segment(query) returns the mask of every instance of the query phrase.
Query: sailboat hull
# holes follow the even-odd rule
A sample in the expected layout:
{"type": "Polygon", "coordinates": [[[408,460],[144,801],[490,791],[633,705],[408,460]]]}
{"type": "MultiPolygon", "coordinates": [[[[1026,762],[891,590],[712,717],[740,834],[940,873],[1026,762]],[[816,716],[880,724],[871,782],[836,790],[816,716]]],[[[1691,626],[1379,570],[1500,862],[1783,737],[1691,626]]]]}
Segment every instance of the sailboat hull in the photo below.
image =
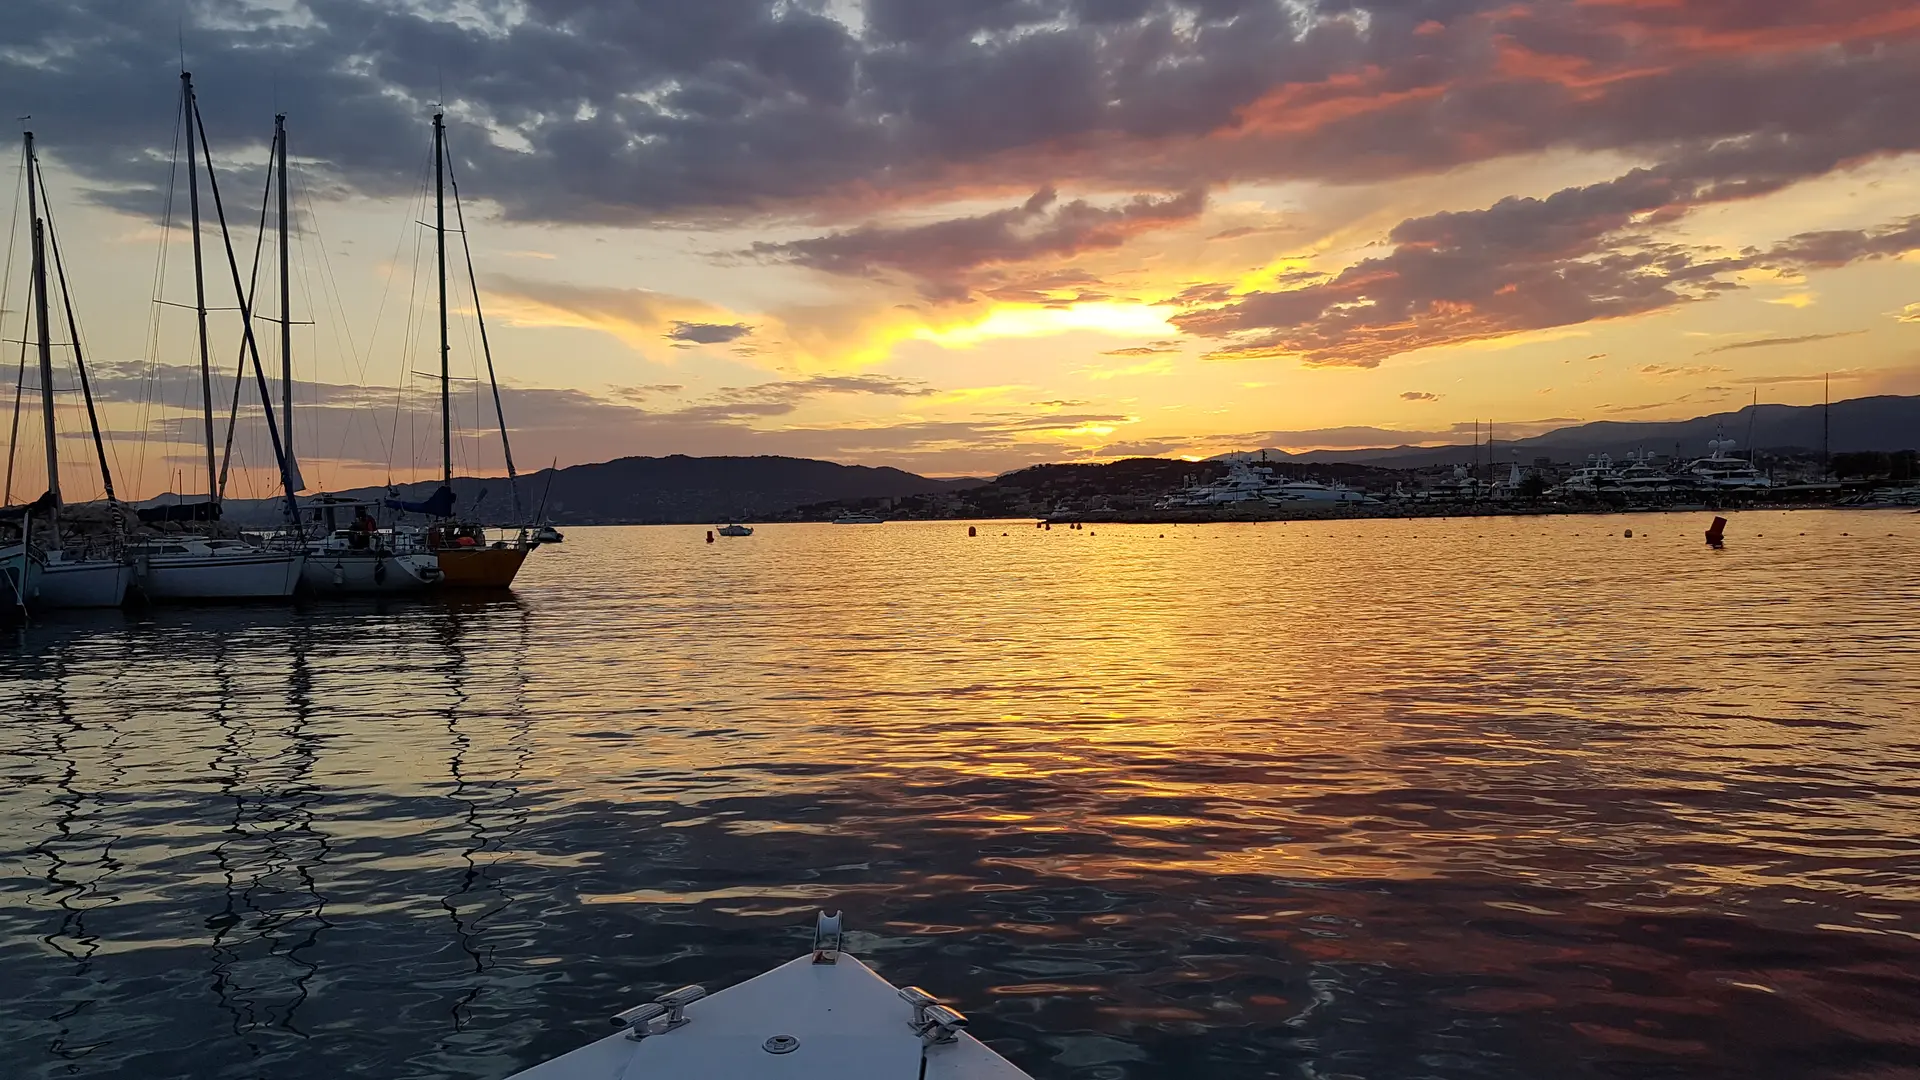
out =
{"type": "Polygon", "coordinates": [[[145,574],[138,579],[143,593],[152,601],[237,600],[283,599],[292,597],[301,580],[306,556],[300,553],[262,552],[258,555],[180,556],[155,555],[144,558],[145,574]]]}
{"type": "Polygon", "coordinates": [[[111,608],[123,605],[134,576],[134,566],[120,560],[77,560],[72,562],[50,561],[41,573],[37,606],[48,608],[111,608]]]}
{"type": "Polygon", "coordinates": [[[509,547],[465,548],[445,548],[436,552],[442,575],[441,585],[446,589],[501,590],[510,587],[530,549],[513,545],[509,547]]]}
{"type": "Polygon", "coordinates": [[[36,602],[40,589],[44,563],[24,544],[16,544],[0,549],[0,618],[16,613],[28,605],[36,602]]]}
{"type": "Polygon", "coordinates": [[[375,554],[362,551],[347,553],[315,552],[308,554],[302,575],[304,588],[315,595],[321,596],[416,593],[424,592],[440,582],[441,574],[434,556],[422,554],[375,554]]]}

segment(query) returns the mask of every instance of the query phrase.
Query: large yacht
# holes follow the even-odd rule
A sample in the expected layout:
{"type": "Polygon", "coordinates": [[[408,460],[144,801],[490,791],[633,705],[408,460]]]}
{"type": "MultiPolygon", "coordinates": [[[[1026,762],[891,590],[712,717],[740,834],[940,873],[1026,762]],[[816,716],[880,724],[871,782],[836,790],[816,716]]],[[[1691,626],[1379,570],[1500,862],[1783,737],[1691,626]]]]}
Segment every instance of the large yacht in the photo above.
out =
{"type": "Polygon", "coordinates": [[[1722,436],[1708,441],[1709,456],[1689,463],[1682,472],[1703,488],[1718,490],[1752,490],[1772,487],[1772,481],[1753,467],[1750,461],[1732,456],[1729,452],[1736,446],[1734,440],[1722,436]]]}
{"type": "Polygon", "coordinates": [[[1609,454],[1588,455],[1586,465],[1576,470],[1562,482],[1561,491],[1566,494],[1589,496],[1617,493],[1621,490],[1620,475],[1609,454]]]}
{"type": "Polygon", "coordinates": [[[1619,490],[1629,495],[1669,493],[1687,485],[1684,481],[1680,481],[1670,472],[1653,465],[1651,451],[1627,454],[1627,464],[1616,473],[1614,480],[1619,490]]]}

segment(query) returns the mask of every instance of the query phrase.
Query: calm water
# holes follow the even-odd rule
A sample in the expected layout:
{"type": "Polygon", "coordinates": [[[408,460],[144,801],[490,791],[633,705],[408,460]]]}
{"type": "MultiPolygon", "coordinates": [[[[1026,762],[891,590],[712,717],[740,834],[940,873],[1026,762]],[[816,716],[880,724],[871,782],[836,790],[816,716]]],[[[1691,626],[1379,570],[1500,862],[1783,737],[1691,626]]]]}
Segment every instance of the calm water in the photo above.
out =
{"type": "Polygon", "coordinates": [[[608,1012],[686,981],[725,986],[803,950],[813,909],[844,905],[858,951],[887,975],[955,998],[990,1042],[1039,1078],[1908,1077],[1920,1074],[1920,515],[1738,514],[1723,552],[1702,547],[1703,515],[1034,530],[1026,525],[781,526],[707,546],[698,528],[577,529],[530,561],[516,599],[468,606],[362,604],[71,617],[32,628],[0,653],[0,1073],[12,1077],[497,1077],[601,1035],[608,1012]]]}

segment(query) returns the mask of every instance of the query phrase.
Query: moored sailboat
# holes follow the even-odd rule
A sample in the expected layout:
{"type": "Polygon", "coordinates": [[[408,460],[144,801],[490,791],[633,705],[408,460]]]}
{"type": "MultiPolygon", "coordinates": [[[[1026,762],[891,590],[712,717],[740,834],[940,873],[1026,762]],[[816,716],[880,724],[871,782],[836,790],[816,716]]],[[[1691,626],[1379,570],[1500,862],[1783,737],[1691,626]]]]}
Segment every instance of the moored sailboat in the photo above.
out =
{"type": "Polygon", "coordinates": [[[233,251],[212,159],[190,74],[181,72],[181,117],[185,136],[195,291],[196,339],[201,378],[204,443],[208,498],[205,504],[164,508],[158,513],[141,511],[142,520],[207,522],[207,535],[184,534],[154,538],[132,547],[137,583],[150,600],[223,600],[284,599],[292,596],[301,580],[307,553],[298,545],[272,545],[213,535],[220,516],[220,478],[225,472],[215,468],[214,413],[202,247],[198,159],[205,157],[208,191],[212,197],[241,320],[243,360],[250,359],[286,501],[289,525],[298,523],[297,489],[291,460],[281,437],[254,333],[251,293],[242,287],[238,262],[233,251]]]}
{"type": "Polygon", "coordinates": [[[451,161],[445,138],[444,113],[436,112],[433,117],[436,265],[438,292],[442,471],[441,486],[425,501],[388,500],[388,507],[427,515],[434,520],[420,535],[425,547],[438,558],[442,586],[447,588],[496,590],[509,588],[529,553],[539,546],[524,523],[508,434],[493,364],[457,186],[448,176],[451,161]],[[492,537],[484,525],[456,517],[453,485],[450,351],[449,347],[446,250],[446,193],[451,182],[479,339],[485,360],[518,526],[492,537]]]}
{"type": "Polygon", "coordinates": [[[31,306],[37,347],[39,392],[43,426],[47,491],[38,502],[44,507],[39,552],[32,552],[33,530],[22,524],[23,559],[38,562],[36,582],[26,582],[28,566],[22,563],[22,581],[29,585],[23,595],[28,606],[59,608],[114,607],[124,603],[133,574],[120,545],[120,517],[91,390],[86,375],[77,320],[51,225],[50,210],[43,216],[43,179],[36,152],[33,131],[23,133],[23,152],[31,251],[31,306]],[[60,282],[68,335],[86,404],[101,476],[111,514],[112,536],[93,536],[73,545],[63,533],[61,520],[62,494],[54,393],[49,283],[55,276],[60,282]]]}

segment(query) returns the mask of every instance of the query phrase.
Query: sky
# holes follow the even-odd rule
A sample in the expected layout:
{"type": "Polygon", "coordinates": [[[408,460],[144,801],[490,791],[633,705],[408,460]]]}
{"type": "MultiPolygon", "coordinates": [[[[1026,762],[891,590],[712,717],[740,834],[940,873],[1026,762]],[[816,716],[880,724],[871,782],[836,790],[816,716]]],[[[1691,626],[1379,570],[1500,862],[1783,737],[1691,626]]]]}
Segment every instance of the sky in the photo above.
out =
{"type": "MultiPolygon", "coordinates": [[[[789,454],[947,475],[989,475],[1039,462],[1455,441],[1484,419],[1505,439],[1590,420],[1684,418],[1760,402],[1806,403],[1878,393],[1920,393],[1920,8],[1887,0],[189,0],[12,0],[0,62],[0,105],[32,128],[119,496],[208,488],[179,107],[181,63],[192,70],[241,278],[252,277],[274,113],[288,115],[294,446],[309,490],[428,478],[439,470],[429,117],[443,107],[465,229],[449,234],[455,460],[459,472],[498,475],[503,464],[469,279],[475,284],[519,469],[640,454],[789,454]]],[[[202,232],[217,443],[223,444],[242,342],[234,278],[217,227],[202,232]]],[[[56,440],[69,501],[102,487],[56,294],[56,440]]],[[[250,368],[235,429],[228,495],[271,494],[272,460],[250,368]]],[[[28,353],[10,498],[31,498],[45,481],[36,364],[28,353]]],[[[274,217],[268,216],[254,321],[270,393],[281,393],[274,217]]],[[[2,335],[16,350],[26,318],[27,233],[14,206],[2,335]]]]}

